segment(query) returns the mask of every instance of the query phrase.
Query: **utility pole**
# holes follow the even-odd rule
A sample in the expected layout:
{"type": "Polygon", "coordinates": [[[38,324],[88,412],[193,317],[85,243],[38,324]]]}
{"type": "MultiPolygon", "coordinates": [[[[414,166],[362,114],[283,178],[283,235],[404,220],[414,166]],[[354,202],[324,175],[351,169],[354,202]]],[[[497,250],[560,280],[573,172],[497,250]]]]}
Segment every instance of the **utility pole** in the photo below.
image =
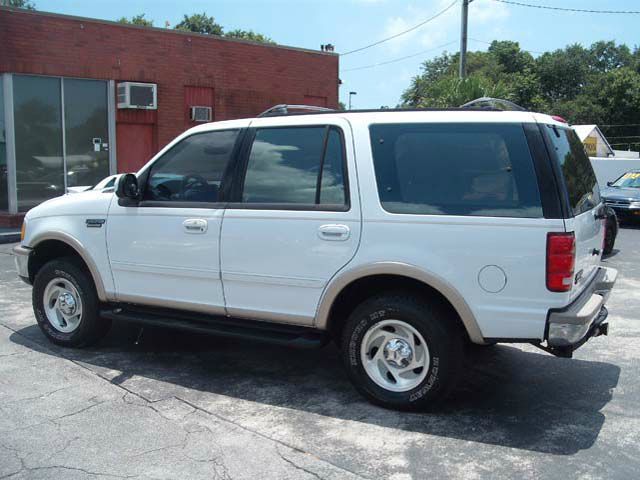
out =
{"type": "Polygon", "coordinates": [[[468,13],[468,9],[469,3],[473,0],[462,0],[461,28],[460,53],[459,76],[463,80],[466,76],[466,65],[467,43],[467,35],[468,13]]]}

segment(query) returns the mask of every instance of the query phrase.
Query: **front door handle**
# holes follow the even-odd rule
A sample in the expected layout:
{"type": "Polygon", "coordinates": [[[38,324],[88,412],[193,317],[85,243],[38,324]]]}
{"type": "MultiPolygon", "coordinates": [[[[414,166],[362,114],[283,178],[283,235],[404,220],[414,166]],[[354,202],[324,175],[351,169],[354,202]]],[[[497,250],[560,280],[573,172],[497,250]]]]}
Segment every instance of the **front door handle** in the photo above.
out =
{"type": "Polygon", "coordinates": [[[183,223],[183,227],[186,232],[192,234],[202,234],[206,232],[208,227],[208,223],[207,220],[201,219],[186,219],[183,223]]]}
{"type": "Polygon", "coordinates": [[[327,224],[319,227],[318,231],[318,235],[321,239],[331,241],[343,241],[347,240],[350,236],[350,231],[349,227],[345,225],[335,224],[327,224]]]}

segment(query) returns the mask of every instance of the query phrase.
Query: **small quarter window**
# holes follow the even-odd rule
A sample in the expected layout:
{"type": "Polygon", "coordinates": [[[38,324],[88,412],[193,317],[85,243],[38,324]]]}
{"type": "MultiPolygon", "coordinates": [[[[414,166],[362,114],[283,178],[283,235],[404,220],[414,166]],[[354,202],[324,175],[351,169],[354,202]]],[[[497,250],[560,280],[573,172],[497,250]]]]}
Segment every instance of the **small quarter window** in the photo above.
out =
{"type": "Polygon", "coordinates": [[[218,201],[222,178],[225,170],[231,158],[239,130],[225,130],[208,132],[192,135],[184,139],[173,147],[152,165],[143,198],[150,201],[175,202],[201,202],[214,203],[218,201]]]}
{"type": "Polygon", "coordinates": [[[256,130],[248,160],[242,196],[243,203],[313,205],[328,205],[342,207],[346,204],[343,144],[339,131],[333,127],[319,126],[309,127],[266,128],[256,130]]]}

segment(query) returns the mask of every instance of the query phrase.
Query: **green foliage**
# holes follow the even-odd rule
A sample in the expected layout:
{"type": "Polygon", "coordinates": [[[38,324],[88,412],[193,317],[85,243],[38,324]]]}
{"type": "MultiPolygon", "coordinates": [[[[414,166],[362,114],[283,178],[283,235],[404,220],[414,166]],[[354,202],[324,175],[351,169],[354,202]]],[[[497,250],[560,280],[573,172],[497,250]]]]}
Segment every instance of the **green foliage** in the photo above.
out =
{"type": "Polygon", "coordinates": [[[632,142],[632,149],[640,150],[640,144],[633,145],[640,137],[640,117],[640,47],[635,47],[633,51],[624,44],[618,45],[612,41],[599,41],[586,48],[577,43],[536,57],[521,50],[517,42],[494,41],[486,52],[468,52],[467,63],[468,78],[463,82],[457,78],[459,55],[446,53],[423,63],[420,74],[413,78],[401,98],[401,105],[411,107],[455,107],[481,95],[508,99],[528,109],[561,115],[574,124],[599,124],[614,146],[625,149],[632,142]],[[608,127],[604,125],[628,125],[624,127],[608,127]]]}
{"type": "Polygon", "coordinates": [[[213,35],[223,35],[223,27],[219,24],[215,22],[215,18],[211,16],[207,16],[207,14],[203,12],[202,14],[193,14],[189,16],[185,15],[182,21],[175,26],[175,29],[180,30],[189,31],[197,33],[213,35]]]}
{"type": "Polygon", "coordinates": [[[146,18],[144,13],[137,15],[130,18],[132,19],[128,19],[125,17],[121,17],[117,22],[124,24],[128,24],[140,26],[153,27],[153,21],[146,18]]]}
{"type": "Polygon", "coordinates": [[[222,25],[216,23],[215,18],[204,13],[200,14],[194,14],[189,16],[185,15],[182,21],[174,27],[178,30],[191,31],[197,33],[222,36],[247,40],[269,44],[277,44],[274,40],[262,34],[250,30],[236,29],[225,33],[222,25]]]}
{"type": "Polygon", "coordinates": [[[264,43],[271,44],[277,43],[270,38],[262,34],[254,32],[250,30],[235,29],[224,34],[225,37],[235,38],[247,40],[264,43]]]}
{"type": "Polygon", "coordinates": [[[23,8],[29,10],[35,10],[35,5],[33,1],[29,0],[0,0],[0,5],[5,6],[17,8],[23,8]]]}

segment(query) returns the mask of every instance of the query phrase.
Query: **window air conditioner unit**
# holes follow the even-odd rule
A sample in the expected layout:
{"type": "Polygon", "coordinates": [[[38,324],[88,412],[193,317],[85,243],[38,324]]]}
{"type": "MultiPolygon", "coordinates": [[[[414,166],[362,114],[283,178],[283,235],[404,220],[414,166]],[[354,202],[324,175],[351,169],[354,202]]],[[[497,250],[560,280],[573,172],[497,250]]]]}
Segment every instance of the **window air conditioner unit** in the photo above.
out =
{"type": "Polygon", "coordinates": [[[117,86],[117,107],[120,109],[148,109],[153,110],[157,109],[157,84],[133,82],[120,82],[117,86]]]}
{"type": "Polygon", "coordinates": [[[191,121],[196,122],[210,122],[212,119],[212,108],[204,106],[190,106],[190,115],[191,121]]]}

